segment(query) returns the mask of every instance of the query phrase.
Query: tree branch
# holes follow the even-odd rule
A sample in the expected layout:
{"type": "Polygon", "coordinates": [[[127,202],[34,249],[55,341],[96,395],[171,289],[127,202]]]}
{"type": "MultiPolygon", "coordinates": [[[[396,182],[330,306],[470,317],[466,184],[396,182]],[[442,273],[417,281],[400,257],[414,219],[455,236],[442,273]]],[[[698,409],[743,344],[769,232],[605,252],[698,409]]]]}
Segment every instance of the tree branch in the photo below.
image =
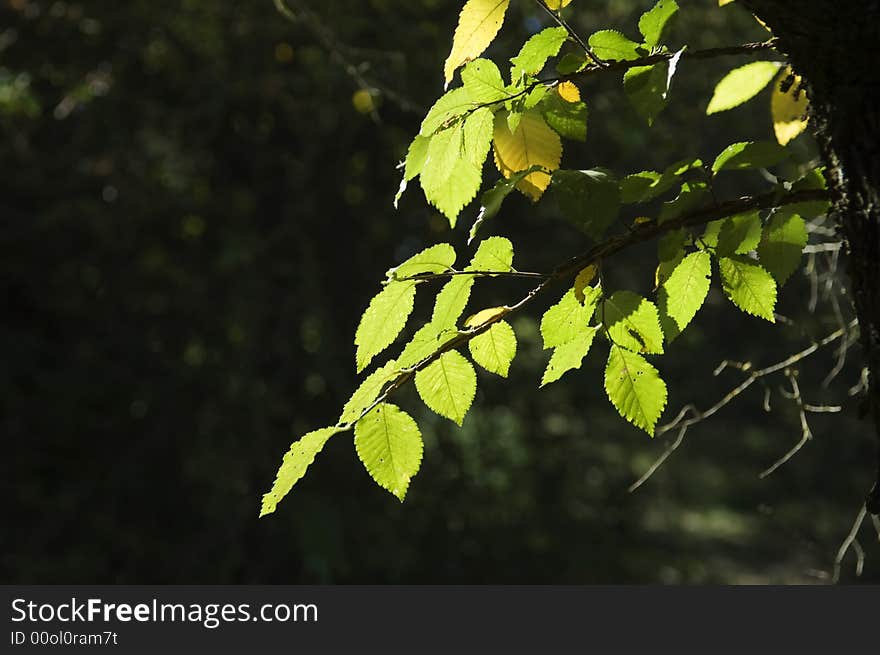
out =
{"type": "MultiPolygon", "coordinates": [[[[551,274],[516,303],[502,307],[497,313],[479,325],[458,332],[431,354],[410,368],[401,371],[387,383],[381,394],[352,422],[338,426],[343,430],[348,429],[375,407],[384,402],[418,372],[439,359],[444,353],[462,346],[475,337],[487,331],[496,323],[530,303],[533,299],[555,284],[570,279],[585,267],[625,250],[635,245],[680,228],[696,226],[749,211],[767,209],[802,202],[828,199],[828,192],[824,190],[802,190],[782,195],[772,192],[757,196],[745,197],[712,205],[663,223],[649,222],[639,224],[626,234],[613,237],[581,254],[557,266],[551,274]]],[[[789,358],[772,370],[779,370],[798,360],[789,358]]]]}
{"type": "MultiPolygon", "coordinates": [[[[847,336],[850,330],[856,327],[858,321],[854,320],[847,326],[842,327],[804,349],[776,363],[760,369],[753,370],[750,363],[736,363],[725,361],[714,371],[714,375],[719,375],[727,366],[735,366],[744,372],[749,372],[748,376],[708,409],[701,411],[692,405],[686,406],[674,420],[658,428],[654,436],[658,436],[677,428],[679,432],[675,440],[657,459],[640,478],[629,487],[630,492],[635,491],[647,481],[682,443],[685,434],[690,427],[707,419],[722,409],[740,395],[756,381],[794,365],[824,347],[843,337],[847,336]],[[690,414],[690,418],[685,418],[690,414]]],[[[762,473],[762,477],[775,470],[776,465],[762,473]]],[[[810,437],[804,437],[804,443],[810,437]]],[[[804,434],[809,434],[807,427],[804,434]]],[[[798,449],[804,444],[798,444],[798,449]]],[[[778,466],[785,462],[780,461],[778,466]]]]}

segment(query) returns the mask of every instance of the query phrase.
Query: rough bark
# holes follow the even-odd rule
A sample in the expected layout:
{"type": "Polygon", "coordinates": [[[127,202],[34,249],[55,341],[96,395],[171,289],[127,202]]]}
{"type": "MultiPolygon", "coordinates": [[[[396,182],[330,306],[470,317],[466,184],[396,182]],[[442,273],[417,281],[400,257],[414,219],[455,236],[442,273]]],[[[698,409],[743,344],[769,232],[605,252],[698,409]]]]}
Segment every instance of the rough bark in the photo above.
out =
{"type": "Polygon", "coordinates": [[[866,507],[873,514],[880,514],[880,0],[828,2],[824,0],[742,0],[744,4],[765,22],[779,39],[779,49],[787,55],[795,71],[805,78],[811,103],[811,122],[827,167],[829,184],[836,197],[831,213],[848,247],[848,271],[853,302],[860,326],[861,343],[869,376],[869,388],[865,398],[864,413],[873,419],[873,428],[878,442],[877,481],[866,499],[866,507]]]}

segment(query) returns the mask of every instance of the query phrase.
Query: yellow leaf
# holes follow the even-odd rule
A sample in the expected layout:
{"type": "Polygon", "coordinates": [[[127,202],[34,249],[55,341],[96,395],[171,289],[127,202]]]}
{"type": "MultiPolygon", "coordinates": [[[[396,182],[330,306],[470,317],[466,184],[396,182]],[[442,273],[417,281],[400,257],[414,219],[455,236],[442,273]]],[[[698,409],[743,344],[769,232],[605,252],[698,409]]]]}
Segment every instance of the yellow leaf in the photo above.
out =
{"type": "MultiPolygon", "coordinates": [[[[562,145],[559,135],[549,127],[537,111],[531,110],[524,113],[516,129],[511,133],[505,112],[496,113],[494,131],[494,157],[497,168],[506,179],[518,172],[524,171],[534,166],[539,166],[551,172],[559,167],[562,153],[562,145]]],[[[542,171],[537,171],[526,176],[516,184],[516,188],[536,202],[549,185],[551,179],[549,174],[542,171]]]]}
{"type": "Polygon", "coordinates": [[[809,101],[806,93],[801,87],[802,78],[794,74],[789,66],[784,70],[775,83],[771,99],[771,113],[776,137],[778,142],[784,146],[794,139],[806,129],[808,122],[806,117],[809,107],[809,101]]]}
{"type": "Polygon", "coordinates": [[[729,4],[735,0],[719,0],[719,7],[729,4]]]}
{"type": "MultiPolygon", "coordinates": [[[[546,0],[545,4],[552,10],[559,10],[565,7],[573,1],[571,0],[546,0]]],[[[732,1],[728,0],[726,1],[732,1]]]]}
{"type": "Polygon", "coordinates": [[[579,89],[575,84],[569,81],[566,81],[559,84],[556,88],[558,94],[562,100],[571,103],[579,102],[581,100],[579,89]]]}
{"type": "Polygon", "coordinates": [[[594,264],[590,264],[579,272],[575,279],[574,286],[574,294],[579,303],[584,304],[586,299],[584,291],[591,283],[596,276],[598,271],[598,266],[594,264]]]}
{"type": "Polygon", "coordinates": [[[444,65],[445,82],[448,87],[456,68],[478,57],[489,45],[495,37],[500,29],[510,0],[468,0],[460,13],[458,25],[454,33],[452,49],[444,65]]]}
{"type": "Polygon", "coordinates": [[[509,312],[508,308],[503,306],[484,309],[472,315],[465,320],[464,326],[467,328],[472,328],[480,326],[500,316],[502,316],[509,312]]]}

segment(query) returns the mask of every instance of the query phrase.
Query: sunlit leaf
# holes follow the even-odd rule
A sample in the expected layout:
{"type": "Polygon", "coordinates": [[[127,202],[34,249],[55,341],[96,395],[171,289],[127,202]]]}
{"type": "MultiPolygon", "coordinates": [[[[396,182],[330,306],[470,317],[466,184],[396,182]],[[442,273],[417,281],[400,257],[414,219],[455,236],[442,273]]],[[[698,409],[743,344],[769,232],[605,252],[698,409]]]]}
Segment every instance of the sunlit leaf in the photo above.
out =
{"type": "Polygon", "coordinates": [[[703,250],[686,255],[671,272],[658,291],[658,307],[667,341],[671,342],[686,328],[703,304],[709,291],[711,276],[711,255],[703,250]]]}
{"type": "Polygon", "coordinates": [[[800,264],[803,250],[807,243],[808,235],[804,219],[789,208],[785,207],[776,210],[765,227],[757,250],[761,265],[771,273],[778,285],[784,284],[800,264]]]}
{"type": "Polygon", "coordinates": [[[390,492],[402,502],[409,487],[411,478],[418,472],[422,460],[423,448],[421,434],[415,421],[405,412],[394,405],[383,403],[374,408],[355,425],[355,434],[354,443],[358,456],[371,476],[378,485],[390,492]]]}
{"type": "Polygon", "coordinates": [[[706,110],[706,114],[713,114],[731,109],[746,102],[755,96],[769,84],[778,73],[780,66],[779,62],[759,61],[750,63],[732,70],[719,81],[714,90],[713,95],[706,110]]]}
{"type": "Polygon", "coordinates": [[[558,380],[568,371],[580,368],[584,358],[588,353],[598,330],[598,326],[586,327],[571,340],[554,348],[550,359],[545,369],[540,385],[542,387],[558,380]]]}
{"type": "Polygon", "coordinates": [[[604,377],[604,385],[608,398],[623,418],[653,436],[656,424],[666,405],[667,399],[667,388],[658,371],[641,356],[612,343],[604,377]]]}
{"type": "Polygon", "coordinates": [[[260,514],[261,517],[274,512],[278,504],[289,492],[297,481],[303,477],[308,467],[330,438],[341,430],[335,427],[327,427],[308,433],[292,444],[289,450],[284,457],[271,490],[263,496],[260,514]]]}
{"type": "Polygon", "coordinates": [[[786,68],[775,83],[771,99],[771,114],[777,141],[782,145],[786,145],[804,131],[808,125],[809,100],[806,92],[802,87],[802,78],[794,74],[790,68],[786,68]]]}
{"type": "Polygon", "coordinates": [[[515,334],[511,326],[503,320],[495,323],[486,331],[472,338],[468,343],[471,354],[475,362],[488,371],[499,375],[503,377],[507,377],[510,365],[516,353],[517,343],[515,334]]]}
{"type": "Polygon", "coordinates": [[[468,61],[475,59],[485,50],[494,39],[501,27],[510,0],[469,0],[462,9],[454,35],[452,49],[444,65],[444,71],[445,81],[447,85],[451,82],[455,70],[460,66],[468,61]]]}
{"type": "MultiPolygon", "coordinates": [[[[509,178],[518,172],[537,165],[551,172],[558,168],[562,153],[562,143],[557,133],[551,129],[537,111],[531,110],[524,113],[516,130],[512,133],[502,112],[496,115],[494,131],[494,149],[496,165],[504,177],[509,178]]],[[[544,172],[535,172],[525,176],[515,187],[536,202],[550,183],[550,175],[544,172]]]]}
{"type": "Polygon", "coordinates": [[[650,301],[635,293],[628,291],[617,291],[603,301],[600,316],[612,342],[634,352],[663,353],[663,335],[660,325],[657,307],[650,301]]]}
{"type": "Polygon", "coordinates": [[[442,354],[437,360],[415,374],[415,382],[416,388],[421,398],[429,408],[441,416],[448,418],[460,425],[472,403],[476,392],[476,374],[471,363],[457,351],[452,350],[442,354]]]}
{"type": "Polygon", "coordinates": [[[728,257],[722,257],[718,261],[724,292],[736,306],[747,313],[767,320],[771,323],[775,322],[774,310],[777,297],[777,285],[770,273],[759,265],[756,261],[748,257],[739,255],[728,257]]]}

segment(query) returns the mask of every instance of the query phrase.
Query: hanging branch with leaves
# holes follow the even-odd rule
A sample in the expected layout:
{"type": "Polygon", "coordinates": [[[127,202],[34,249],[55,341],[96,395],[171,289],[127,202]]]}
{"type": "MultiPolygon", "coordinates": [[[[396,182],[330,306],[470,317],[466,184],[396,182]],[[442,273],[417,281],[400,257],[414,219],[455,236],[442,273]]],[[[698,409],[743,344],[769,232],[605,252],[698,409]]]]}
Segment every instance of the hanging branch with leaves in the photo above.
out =
{"type": "MultiPolygon", "coordinates": [[[[774,40],[699,51],[667,46],[667,27],[680,9],[674,0],[660,0],[638,20],[639,39],[633,40],[616,30],[600,30],[583,39],[561,13],[572,0],[535,0],[556,24],[533,35],[511,59],[507,78],[493,61],[480,57],[501,29],[511,0],[469,0],[464,4],[443,71],[447,89],[460,71],[461,84],[448,89],[427,112],[401,166],[404,174],[394,204],[417,177],[426,201],[446,217],[452,229],[483,186],[484,163],[490,155],[501,178],[483,190],[470,230],[470,242],[478,243],[464,266],[454,267],[459,254],[446,242],[432,246],[390,269],[361,318],[354,338],[356,371],[363,374],[405,331],[413,312],[415,295],[429,280],[442,282],[430,313],[397,354],[367,373],[333,425],[310,432],[295,442],[284,457],[273,487],[263,498],[261,515],[272,513],[332,436],[353,430],[356,453],[375,482],[402,501],[422,462],[423,444],[416,420],[389,400],[410,380],[429,409],[461,426],[474,399],[479,378],[474,365],[505,378],[517,350],[517,337],[507,318],[541,295],[560,294],[539,320],[544,349],[551,351],[539,386],[555,383],[590,356],[606,356],[603,384],[608,398],[622,418],[653,437],[667,403],[667,387],[655,362],[696,317],[715,280],[736,309],[773,323],[779,291],[799,265],[809,237],[807,222],[825,213],[830,199],[821,170],[804,165],[796,180],[766,175],[772,182],[765,193],[726,200],[717,198],[713,184],[718,177],[767,170],[793,159],[787,144],[806,128],[807,101],[798,77],[781,61],[756,61],[731,71],[716,87],[706,112],[721,112],[744,103],[773,83],[770,112],[777,140],[733,143],[706,164],[694,157],[672,163],[663,170],[617,175],[606,169],[561,169],[564,140],[584,141],[589,113],[577,83],[593,75],[621,74],[623,94],[650,127],[665,108],[681,61],[772,51],[774,40]],[[514,269],[514,245],[502,235],[477,240],[487,221],[502,213],[504,201],[514,190],[539,203],[548,191],[564,215],[578,225],[593,245],[546,272],[525,272],[514,269]],[[658,244],[653,297],[603,285],[602,267],[631,246],[653,240],[658,244]],[[502,278],[537,283],[506,305],[467,310],[473,286],[502,278]],[[620,209],[666,198],[654,216],[620,228],[620,209]],[[605,344],[605,355],[592,354],[605,344]]],[[[677,428],[694,417],[681,416],[670,425],[677,428]]]]}

